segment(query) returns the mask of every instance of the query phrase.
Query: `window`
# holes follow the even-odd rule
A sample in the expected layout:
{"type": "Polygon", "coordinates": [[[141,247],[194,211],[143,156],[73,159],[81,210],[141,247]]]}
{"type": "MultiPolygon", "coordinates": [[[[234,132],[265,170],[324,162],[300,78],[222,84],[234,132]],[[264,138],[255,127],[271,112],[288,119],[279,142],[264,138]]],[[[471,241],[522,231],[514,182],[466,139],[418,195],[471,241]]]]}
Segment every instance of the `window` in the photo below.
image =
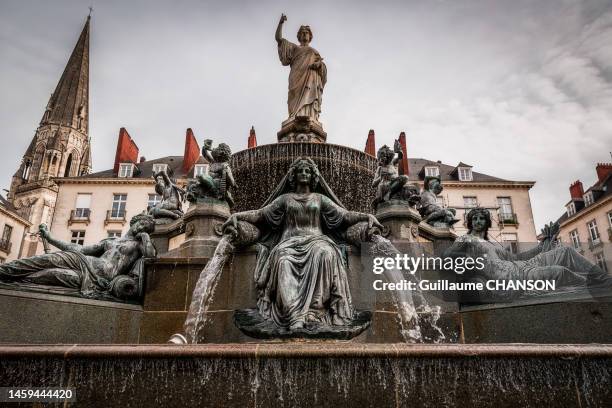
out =
{"type": "Polygon", "coordinates": [[[24,167],[23,171],[22,176],[23,179],[28,180],[30,175],[30,171],[32,167],[32,162],[29,160],[27,160],[24,167]]]}
{"type": "Polygon", "coordinates": [[[605,272],[608,272],[607,267],[605,260],[604,254],[603,253],[599,253],[595,255],[596,264],[605,272]]]}
{"type": "Polygon", "coordinates": [[[5,224],[0,242],[0,249],[6,252],[10,252],[11,246],[11,237],[13,229],[13,227],[5,224]]]}
{"type": "Polygon", "coordinates": [[[148,209],[150,209],[154,207],[160,202],[161,202],[161,196],[157,194],[148,194],[147,210],[148,209]]]}
{"type": "Polygon", "coordinates": [[[108,238],[119,238],[121,237],[122,233],[121,231],[108,231],[108,238]]]}
{"type": "Polygon", "coordinates": [[[458,170],[459,180],[462,181],[472,181],[473,177],[472,176],[472,172],[471,168],[467,167],[459,167],[458,170]]]}
{"type": "Polygon", "coordinates": [[[501,222],[515,222],[515,217],[513,211],[512,203],[510,197],[498,197],[499,215],[501,222]]]}
{"type": "Polygon", "coordinates": [[[515,233],[502,233],[502,238],[504,242],[508,243],[510,251],[513,253],[518,253],[518,243],[517,234],[515,233]]]}
{"type": "Polygon", "coordinates": [[[567,212],[568,217],[573,215],[576,213],[576,209],[575,204],[573,201],[566,206],[567,212]]]}
{"type": "Polygon", "coordinates": [[[469,208],[473,208],[478,206],[477,199],[477,197],[473,196],[464,196],[463,199],[464,203],[464,207],[469,208]]]}
{"type": "Polygon", "coordinates": [[[88,218],[90,214],[91,194],[87,193],[78,193],[75,206],[75,210],[74,214],[75,218],[88,218]]]}
{"type": "Polygon", "coordinates": [[[13,227],[9,225],[5,225],[3,230],[2,239],[0,239],[4,242],[10,242],[13,229],[13,227]]]}
{"type": "Polygon", "coordinates": [[[132,177],[134,164],[130,163],[121,163],[119,169],[119,177],[124,177],[124,178],[128,177],[132,177]]]}
{"type": "Polygon", "coordinates": [[[436,166],[426,166],[425,169],[425,176],[439,176],[439,168],[436,166]]]}
{"type": "Polygon", "coordinates": [[[579,235],[577,229],[570,231],[569,235],[573,246],[575,249],[580,250],[581,247],[579,235]]]}
{"type": "Polygon", "coordinates": [[[84,244],[85,232],[86,231],[72,231],[71,240],[70,242],[75,244],[82,245],[84,244]]]}
{"type": "Polygon", "coordinates": [[[161,163],[157,163],[159,164],[154,164],[152,169],[154,174],[163,171],[167,171],[167,164],[161,163]]]}
{"type": "Polygon", "coordinates": [[[607,214],[608,220],[608,222],[611,229],[612,227],[612,211],[607,214]]]}
{"type": "Polygon", "coordinates": [[[128,194],[114,194],[113,199],[112,207],[110,217],[113,218],[125,218],[127,195],[128,194]]]}
{"type": "Polygon", "coordinates": [[[196,177],[199,175],[209,174],[208,173],[208,164],[196,164],[194,168],[194,177],[196,177]]]}
{"type": "Polygon", "coordinates": [[[599,243],[600,236],[597,225],[595,220],[593,220],[589,222],[588,221],[587,225],[591,242],[595,244],[599,243]]]}
{"type": "Polygon", "coordinates": [[[592,192],[589,191],[583,195],[584,203],[585,203],[585,207],[590,205],[593,204],[593,196],[592,192]]]}

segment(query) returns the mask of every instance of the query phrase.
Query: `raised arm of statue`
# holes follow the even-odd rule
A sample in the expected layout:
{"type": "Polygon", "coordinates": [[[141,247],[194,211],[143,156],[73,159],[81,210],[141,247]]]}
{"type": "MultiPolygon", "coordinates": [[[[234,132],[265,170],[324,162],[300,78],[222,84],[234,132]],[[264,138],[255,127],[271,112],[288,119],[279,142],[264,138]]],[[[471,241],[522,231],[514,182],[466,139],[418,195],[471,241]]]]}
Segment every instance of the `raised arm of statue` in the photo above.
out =
{"type": "Polygon", "coordinates": [[[275,36],[277,43],[280,43],[282,40],[283,39],[282,34],[282,28],[283,24],[287,19],[286,15],[282,14],[279,21],[276,31],[275,36]]]}
{"type": "Polygon", "coordinates": [[[392,163],[394,164],[392,165],[397,165],[403,158],[403,152],[399,140],[395,140],[394,147],[394,152],[395,152],[397,156],[394,159],[392,163]]]}
{"type": "Polygon", "coordinates": [[[98,243],[91,245],[84,246],[77,244],[64,242],[60,240],[53,238],[47,228],[46,224],[39,224],[39,230],[40,236],[52,245],[59,249],[64,251],[68,251],[79,252],[85,255],[100,256],[104,251],[104,247],[102,243],[98,243]]]}
{"type": "Polygon", "coordinates": [[[207,138],[204,142],[202,149],[202,154],[209,162],[210,163],[214,163],[215,161],[211,153],[212,147],[212,140],[208,139],[207,138]]]}
{"type": "Polygon", "coordinates": [[[231,168],[229,165],[225,165],[225,169],[226,179],[227,184],[232,187],[236,187],[237,185],[234,178],[232,173],[231,168]]]}
{"type": "Polygon", "coordinates": [[[379,166],[376,171],[375,176],[373,180],[372,185],[373,187],[377,187],[379,184],[381,180],[381,167],[379,166]]]}

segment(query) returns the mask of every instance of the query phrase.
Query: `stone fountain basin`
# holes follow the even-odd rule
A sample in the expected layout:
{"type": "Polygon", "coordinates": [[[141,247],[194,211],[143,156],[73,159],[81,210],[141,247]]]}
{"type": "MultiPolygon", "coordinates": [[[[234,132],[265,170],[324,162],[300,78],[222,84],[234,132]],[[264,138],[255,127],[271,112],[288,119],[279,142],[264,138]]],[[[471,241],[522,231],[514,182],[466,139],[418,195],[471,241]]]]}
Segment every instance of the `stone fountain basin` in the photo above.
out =
{"type": "Polygon", "coordinates": [[[75,388],[77,401],[73,406],[98,406],[104,400],[106,405],[127,407],[148,406],[181,407],[266,406],[345,406],[349,402],[361,407],[406,406],[481,406],[510,407],[549,406],[562,407],[607,406],[612,399],[612,345],[511,344],[461,345],[354,344],[336,341],[310,343],[301,341],[270,344],[142,345],[105,346],[95,345],[43,345],[39,346],[5,345],[0,347],[0,383],[4,386],[58,386],[75,388]]]}

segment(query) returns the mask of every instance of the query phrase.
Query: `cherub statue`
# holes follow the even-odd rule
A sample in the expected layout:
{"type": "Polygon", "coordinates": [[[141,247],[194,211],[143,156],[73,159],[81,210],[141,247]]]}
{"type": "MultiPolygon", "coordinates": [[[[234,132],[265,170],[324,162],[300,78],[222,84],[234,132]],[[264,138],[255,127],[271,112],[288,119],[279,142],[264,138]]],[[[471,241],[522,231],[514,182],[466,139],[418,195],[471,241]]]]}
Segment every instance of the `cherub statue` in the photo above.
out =
{"type": "Polygon", "coordinates": [[[163,224],[179,218],[183,215],[182,206],[182,201],[185,191],[172,182],[164,169],[153,176],[156,182],[155,189],[156,193],[162,196],[162,200],[153,207],[149,209],[149,214],[155,218],[157,224],[163,224]]]}
{"type": "Polygon", "coordinates": [[[424,185],[424,189],[421,195],[419,211],[424,221],[434,227],[445,228],[449,228],[459,220],[455,218],[456,210],[451,208],[444,208],[437,203],[437,196],[442,192],[443,188],[440,177],[436,176],[429,176],[425,178],[424,185]]]}
{"type": "Polygon", "coordinates": [[[415,201],[414,197],[418,197],[418,190],[415,186],[407,185],[408,179],[407,175],[400,175],[398,169],[398,164],[403,158],[403,154],[400,143],[397,139],[394,144],[394,150],[391,150],[387,145],[383,145],[377,152],[377,157],[379,166],[376,171],[372,186],[377,188],[376,198],[373,203],[374,209],[381,203],[389,201],[392,198],[408,201],[410,205],[414,205],[415,201]],[[407,188],[408,191],[402,191],[407,188]]]}
{"type": "Polygon", "coordinates": [[[202,199],[211,198],[226,201],[231,208],[235,204],[230,189],[237,186],[234,178],[229,163],[231,156],[231,149],[226,143],[220,143],[216,148],[212,149],[212,140],[208,139],[203,142],[202,155],[210,162],[209,173],[196,176],[195,180],[190,181],[187,189],[186,198],[190,202],[195,203],[202,199]]]}

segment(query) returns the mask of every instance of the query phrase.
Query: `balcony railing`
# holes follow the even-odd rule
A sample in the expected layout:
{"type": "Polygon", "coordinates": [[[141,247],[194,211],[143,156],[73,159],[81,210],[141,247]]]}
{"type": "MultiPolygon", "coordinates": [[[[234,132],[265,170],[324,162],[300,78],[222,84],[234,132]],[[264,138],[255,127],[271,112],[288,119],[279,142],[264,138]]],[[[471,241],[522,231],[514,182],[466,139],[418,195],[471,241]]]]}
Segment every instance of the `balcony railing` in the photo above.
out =
{"type": "Polygon", "coordinates": [[[71,210],[70,215],[68,222],[69,226],[75,223],[84,223],[88,226],[91,220],[91,210],[88,208],[78,208],[75,210],[71,210]]]}
{"type": "Polygon", "coordinates": [[[516,213],[507,213],[499,212],[498,215],[500,224],[507,225],[514,225],[518,224],[518,220],[517,215],[516,213]]]}
{"type": "Polygon", "coordinates": [[[108,210],[106,214],[105,225],[107,225],[110,223],[122,223],[122,224],[126,222],[126,210],[124,209],[122,210],[108,210]]]}
{"type": "Polygon", "coordinates": [[[0,239],[0,250],[5,251],[3,252],[9,253],[11,249],[12,245],[12,242],[8,239],[0,239]]]}
{"type": "Polygon", "coordinates": [[[591,239],[593,238],[589,237],[588,242],[589,249],[592,251],[593,250],[602,246],[603,246],[603,241],[602,243],[601,237],[595,238],[597,239],[591,239]]]}

